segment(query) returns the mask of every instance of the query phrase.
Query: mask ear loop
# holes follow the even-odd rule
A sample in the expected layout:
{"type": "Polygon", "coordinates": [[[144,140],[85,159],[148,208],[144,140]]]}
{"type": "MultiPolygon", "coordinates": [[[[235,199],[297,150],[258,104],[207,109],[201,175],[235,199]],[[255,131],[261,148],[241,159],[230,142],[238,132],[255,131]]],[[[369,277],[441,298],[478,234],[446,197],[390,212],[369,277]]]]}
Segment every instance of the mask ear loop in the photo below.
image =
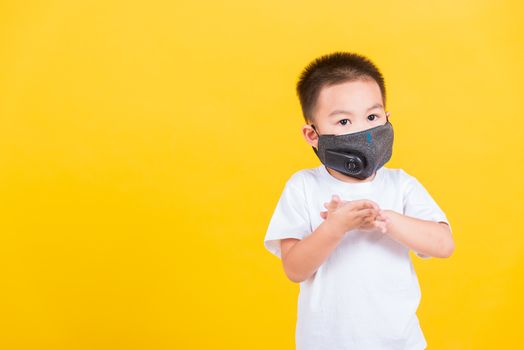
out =
{"type": "MultiPolygon", "coordinates": [[[[313,129],[317,135],[319,138],[320,136],[317,131],[314,125],[312,124],[310,124],[313,129]]],[[[318,152],[316,148],[313,146],[311,146],[316,155],[318,156],[318,152]]]]}
{"type": "Polygon", "coordinates": [[[314,130],[318,137],[319,136],[320,136],[317,131],[314,125],[312,124],[310,124],[313,130],[314,130]]]}

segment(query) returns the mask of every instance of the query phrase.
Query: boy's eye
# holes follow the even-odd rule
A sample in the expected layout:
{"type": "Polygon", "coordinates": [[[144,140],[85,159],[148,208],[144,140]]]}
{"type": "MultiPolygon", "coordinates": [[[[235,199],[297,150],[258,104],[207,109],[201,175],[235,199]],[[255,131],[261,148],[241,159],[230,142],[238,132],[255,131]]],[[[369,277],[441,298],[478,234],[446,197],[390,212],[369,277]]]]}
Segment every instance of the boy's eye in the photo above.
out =
{"type": "Polygon", "coordinates": [[[375,120],[375,117],[379,118],[378,117],[378,116],[374,114],[372,114],[368,116],[368,120],[372,121],[375,120]],[[373,118],[370,118],[371,117],[373,118]]]}
{"type": "Polygon", "coordinates": [[[349,121],[348,119],[343,119],[338,122],[342,124],[342,125],[346,125],[349,121]]]}

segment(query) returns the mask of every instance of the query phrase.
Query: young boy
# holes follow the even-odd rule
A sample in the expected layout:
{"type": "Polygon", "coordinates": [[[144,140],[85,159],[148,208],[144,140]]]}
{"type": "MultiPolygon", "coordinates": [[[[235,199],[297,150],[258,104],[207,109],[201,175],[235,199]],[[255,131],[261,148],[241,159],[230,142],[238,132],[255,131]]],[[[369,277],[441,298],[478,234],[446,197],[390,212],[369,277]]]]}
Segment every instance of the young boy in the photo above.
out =
{"type": "Polygon", "coordinates": [[[300,284],[297,321],[295,333],[296,349],[303,350],[416,350],[425,349],[427,344],[416,314],[421,296],[418,280],[409,255],[411,249],[421,258],[447,258],[453,253],[454,245],[450,226],[445,214],[418,180],[403,170],[383,167],[392,155],[393,131],[385,106],[386,98],[383,76],[368,58],[354,53],[336,52],[319,58],[306,67],[299,79],[297,90],[306,124],[301,130],[323,165],[295,172],[287,181],[270,221],[264,241],[264,247],[282,260],[284,270],[289,279],[300,284]]]}

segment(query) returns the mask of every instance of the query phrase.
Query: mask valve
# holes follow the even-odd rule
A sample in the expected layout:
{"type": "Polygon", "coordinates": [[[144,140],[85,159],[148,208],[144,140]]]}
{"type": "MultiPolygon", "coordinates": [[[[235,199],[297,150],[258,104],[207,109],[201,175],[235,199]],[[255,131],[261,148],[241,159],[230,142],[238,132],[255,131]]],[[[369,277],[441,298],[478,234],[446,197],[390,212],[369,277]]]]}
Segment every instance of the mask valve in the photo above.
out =
{"type": "Polygon", "coordinates": [[[362,172],[366,165],[365,158],[358,154],[351,154],[330,150],[326,150],[326,160],[334,169],[344,173],[349,173],[353,175],[357,175],[362,172]]]}

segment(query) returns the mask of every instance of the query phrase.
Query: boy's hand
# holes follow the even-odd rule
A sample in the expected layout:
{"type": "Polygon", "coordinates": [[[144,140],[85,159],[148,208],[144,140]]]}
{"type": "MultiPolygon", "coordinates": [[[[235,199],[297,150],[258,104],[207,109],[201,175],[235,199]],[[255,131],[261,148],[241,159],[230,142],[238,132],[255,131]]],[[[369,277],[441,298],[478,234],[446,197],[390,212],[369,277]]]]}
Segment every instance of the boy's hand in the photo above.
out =
{"type": "Polygon", "coordinates": [[[346,231],[354,229],[359,229],[365,231],[373,231],[378,229],[383,233],[387,233],[387,225],[390,219],[386,217],[375,202],[368,200],[344,201],[337,195],[333,195],[331,201],[323,204],[329,210],[323,211],[319,215],[325,220],[329,217],[333,217],[333,220],[337,222],[346,231]]]}

